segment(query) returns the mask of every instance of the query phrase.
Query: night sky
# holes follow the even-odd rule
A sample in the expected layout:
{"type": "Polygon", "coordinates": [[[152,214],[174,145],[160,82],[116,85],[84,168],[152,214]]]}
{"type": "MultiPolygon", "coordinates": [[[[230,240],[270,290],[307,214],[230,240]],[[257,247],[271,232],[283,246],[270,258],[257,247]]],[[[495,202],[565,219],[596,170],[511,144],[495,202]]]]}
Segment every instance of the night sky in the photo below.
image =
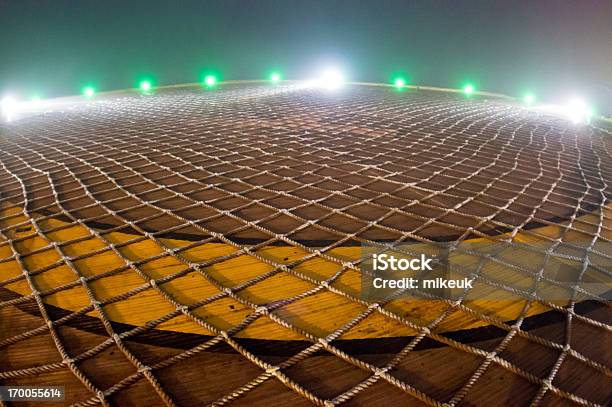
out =
{"type": "Polygon", "coordinates": [[[0,93],[10,92],[25,98],[37,92],[46,97],[78,93],[85,83],[94,82],[100,91],[134,86],[141,75],[153,75],[158,85],[197,81],[202,72],[209,69],[219,70],[223,79],[262,79],[276,66],[289,79],[306,78],[330,64],[341,66],[350,80],[388,82],[393,72],[404,71],[412,83],[457,88],[470,80],[480,89],[516,95],[531,91],[551,101],[578,94],[597,101],[599,111],[612,111],[612,0],[555,1],[545,0],[523,1],[313,1],[280,1],[236,0],[214,1],[0,0],[0,93]]]}

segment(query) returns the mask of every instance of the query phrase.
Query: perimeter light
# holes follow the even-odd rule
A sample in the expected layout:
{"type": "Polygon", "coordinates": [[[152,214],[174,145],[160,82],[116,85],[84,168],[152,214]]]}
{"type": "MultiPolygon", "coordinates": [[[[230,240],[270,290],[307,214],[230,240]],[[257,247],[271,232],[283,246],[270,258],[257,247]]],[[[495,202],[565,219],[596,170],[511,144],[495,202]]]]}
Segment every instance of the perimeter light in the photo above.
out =
{"type": "Polygon", "coordinates": [[[282,79],[282,77],[280,73],[278,72],[272,72],[270,76],[270,81],[275,84],[280,82],[282,79]]]}
{"type": "Polygon", "coordinates": [[[214,87],[217,83],[218,81],[216,76],[212,75],[206,75],[204,79],[204,84],[208,87],[214,87]]]}
{"type": "Polygon", "coordinates": [[[584,124],[589,123],[594,113],[593,109],[587,105],[587,104],[584,100],[577,98],[570,101],[565,107],[564,111],[567,117],[575,124],[584,123],[584,124]]]}
{"type": "Polygon", "coordinates": [[[331,68],[324,71],[321,76],[317,82],[321,87],[328,89],[336,89],[340,87],[344,84],[344,77],[339,70],[334,68],[331,68]]]}
{"type": "Polygon", "coordinates": [[[2,114],[6,119],[9,122],[17,112],[19,106],[19,102],[15,98],[11,96],[4,96],[0,102],[0,107],[2,114]]]}
{"type": "Polygon", "coordinates": [[[393,83],[396,88],[400,89],[406,86],[406,79],[402,78],[403,77],[399,77],[395,79],[393,83]]]}
{"type": "Polygon", "coordinates": [[[153,85],[152,85],[151,81],[147,80],[144,80],[139,83],[139,89],[143,92],[148,92],[151,90],[152,90],[153,85]]]}
{"type": "Polygon", "coordinates": [[[533,104],[536,100],[536,99],[535,95],[531,93],[528,93],[523,96],[523,102],[527,105],[529,106],[533,104]]]}
{"type": "Polygon", "coordinates": [[[95,88],[92,86],[87,86],[83,89],[83,93],[86,97],[90,98],[94,96],[96,92],[95,88]]]}
{"type": "Polygon", "coordinates": [[[471,96],[475,91],[475,87],[471,84],[466,84],[463,88],[463,93],[468,96],[471,96]]]}
{"type": "Polygon", "coordinates": [[[38,108],[42,103],[42,98],[39,94],[35,94],[30,97],[29,104],[31,107],[38,108]]]}

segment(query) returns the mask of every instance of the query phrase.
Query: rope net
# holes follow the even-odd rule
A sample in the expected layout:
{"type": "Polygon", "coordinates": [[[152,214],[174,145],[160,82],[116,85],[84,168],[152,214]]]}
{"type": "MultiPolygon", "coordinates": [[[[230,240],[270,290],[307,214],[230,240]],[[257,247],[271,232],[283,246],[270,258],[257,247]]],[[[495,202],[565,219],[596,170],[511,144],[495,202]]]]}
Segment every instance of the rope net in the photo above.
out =
{"type": "Polygon", "coordinates": [[[498,98],[465,98],[455,94],[356,85],[333,93],[296,84],[276,86],[240,84],[207,91],[190,88],[167,89],[150,95],[122,94],[102,96],[87,102],[67,102],[0,126],[0,384],[66,383],[69,402],[78,405],[128,405],[131,392],[140,389],[151,405],[312,402],[316,404],[375,403],[381,395],[413,405],[493,405],[508,390],[518,405],[606,405],[611,402],[612,370],[609,282],[612,268],[611,131],[597,126],[576,126],[557,116],[523,108],[498,98]],[[460,274],[475,278],[476,286],[505,295],[504,301],[470,299],[466,294],[455,300],[403,293],[374,303],[360,298],[360,245],[418,247],[443,241],[468,260],[454,266],[460,274]],[[537,293],[542,284],[566,289],[566,299],[551,299],[537,293]],[[544,314],[555,323],[543,327],[531,321],[544,314]],[[477,242],[495,251],[470,250],[469,242],[477,242]],[[560,269],[568,270],[569,280],[560,281],[560,269]],[[482,337],[454,334],[472,330],[482,337]]]}

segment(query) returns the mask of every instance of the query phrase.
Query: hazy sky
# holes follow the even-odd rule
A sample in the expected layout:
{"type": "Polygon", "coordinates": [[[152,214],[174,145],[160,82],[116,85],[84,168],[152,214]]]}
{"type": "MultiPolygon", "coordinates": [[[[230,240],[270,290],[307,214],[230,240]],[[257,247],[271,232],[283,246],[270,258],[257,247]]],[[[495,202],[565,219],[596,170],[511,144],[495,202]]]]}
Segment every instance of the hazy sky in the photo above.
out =
{"type": "Polygon", "coordinates": [[[289,79],[307,77],[328,63],[343,66],[351,80],[386,81],[394,71],[404,70],[414,83],[455,88],[470,79],[481,89],[517,95],[529,89],[550,100],[581,92],[612,104],[612,0],[452,1],[362,1],[228,0],[222,1],[0,0],[0,93],[11,92],[25,96],[38,91],[46,96],[78,93],[85,82],[94,81],[101,90],[131,87],[142,74],[152,74],[160,84],[196,81],[203,70],[214,66],[225,79],[255,79],[264,77],[272,67],[279,67],[289,79]]]}

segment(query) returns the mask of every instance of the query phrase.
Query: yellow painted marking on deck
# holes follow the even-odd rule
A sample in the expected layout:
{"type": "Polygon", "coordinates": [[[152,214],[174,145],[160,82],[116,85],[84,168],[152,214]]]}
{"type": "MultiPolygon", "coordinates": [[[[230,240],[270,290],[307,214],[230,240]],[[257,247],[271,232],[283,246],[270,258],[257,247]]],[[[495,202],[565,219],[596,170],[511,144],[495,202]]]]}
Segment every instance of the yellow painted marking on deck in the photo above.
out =
{"type": "MultiPolygon", "coordinates": [[[[302,299],[276,311],[280,317],[315,335],[325,336],[361,313],[365,307],[325,290],[313,296],[302,299]]],[[[103,240],[90,234],[87,228],[53,219],[38,222],[43,230],[65,227],[45,234],[54,242],[61,243],[88,236],[86,240],[61,246],[66,255],[74,257],[90,254],[74,261],[74,265],[83,276],[91,277],[125,267],[126,263],[119,255],[110,250],[97,252],[109,246],[103,240]]],[[[46,291],[75,281],[78,277],[61,259],[60,255],[41,238],[30,223],[6,232],[9,239],[24,239],[15,242],[15,247],[23,256],[24,267],[29,271],[50,268],[32,277],[39,291],[46,291]],[[28,254],[37,249],[42,251],[36,254],[28,254]]],[[[174,306],[153,289],[105,306],[104,310],[109,320],[137,326],[142,325],[174,310],[174,306]]],[[[312,289],[316,285],[284,272],[279,272],[237,293],[255,304],[265,304],[291,297],[312,289]]],[[[246,254],[242,254],[203,268],[205,274],[227,287],[239,285],[273,270],[273,266],[246,254]]],[[[193,271],[161,285],[179,304],[189,305],[218,294],[219,290],[202,274],[193,271]]],[[[221,329],[227,329],[241,321],[254,310],[227,297],[196,309],[193,313],[221,329]]],[[[100,302],[121,295],[147,282],[133,270],[128,268],[112,275],[88,283],[100,302]]],[[[149,239],[128,244],[140,236],[118,232],[106,233],[100,231],[124,257],[134,262],[164,253],[164,249],[149,239]]],[[[448,306],[440,301],[428,301],[407,298],[394,301],[385,308],[421,324],[429,324],[448,306]]],[[[403,336],[415,334],[404,325],[373,315],[343,335],[343,339],[403,336]]],[[[478,300],[465,303],[479,312],[503,320],[517,319],[525,303],[523,297],[509,300],[478,300]]],[[[282,340],[305,339],[263,316],[240,333],[239,337],[282,340]]],[[[91,304],[83,286],[78,286],[43,297],[46,303],[70,311],[76,311],[91,304]]],[[[181,252],[182,256],[195,264],[234,254],[238,249],[229,245],[217,243],[207,243],[181,252]]],[[[157,279],[183,271],[188,267],[173,256],[165,256],[138,266],[147,279],[157,279]]],[[[341,269],[340,264],[316,257],[295,266],[294,270],[317,280],[327,279],[341,269]]],[[[310,254],[300,248],[271,246],[258,250],[260,255],[277,263],[289,264],[310,254]]],[[[473,328],[488,325],[484,320],[456,310],[440,324],[439,331],[448,331],[473,328]]],[[[20,276],[23,272],[6,241],[0,239],[0,281],[20,276]]],[[[488,263],[482,274],[530,286],[531,278],[503,266],[488,263]]],[[[156,329],[211,335],[206,329],[182,315],[160,325],[156,329]]],[[[348,269],[333,285],[354,296],[360,295],[361,273],[348,269]]],[[[19,208],[5,206],[0,211],[0,227],[4,229],[28,221],[19,208]]],[[[327,252],[332,256],[344,259],[359,259],[361,247],[340,247],[327,252]]],[[[595,228],[584,223],[599,224],[599,217],[589,213],[578,219],[575,225],[592,234],[595,228]]],[[[522,231],[515,236],[515,241],[540,246],[551,243],[522,231]]],[[[24,296],[31,295],[31,290],[24,278],[3,287],[24,296]]],[[[545,226],[532,232],[555,238],[563,232],[563,226],[545,226]]],[[[606,207],[602,237],[612,239],[612,224],[610,207],[606,207]]],[[[159,239],[168,248],[185,247],[193,242],[174,239],[159,239]]],[[[534,315],[550,310],[544,305],[534,301],[527,315],[534,315]]],[[[585,234],[571,230],[565,237],[565,241],[585,241],[585,234]]],[[[524,259],[525,264],[537,264],[541,259],[536,255],[524,259]]],[[[471,240],[465,243],[487,243],[487,238],[471,240]]],[[[503,255],[518,256],[514,248],[503,255]]],[[[89,316],[99,317],[94,310],[89,316]]]]}

